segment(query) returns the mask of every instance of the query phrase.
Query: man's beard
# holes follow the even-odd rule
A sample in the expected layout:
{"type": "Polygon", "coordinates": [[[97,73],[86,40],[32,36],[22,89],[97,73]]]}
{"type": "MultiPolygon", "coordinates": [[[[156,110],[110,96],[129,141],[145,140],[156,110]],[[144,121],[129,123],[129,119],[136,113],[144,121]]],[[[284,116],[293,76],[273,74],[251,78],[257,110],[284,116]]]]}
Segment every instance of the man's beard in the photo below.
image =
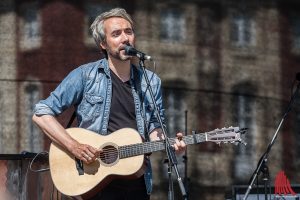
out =
{"type": "Polygon", "coordinates": [[[126,54],[121,54],[121,50],[120,50],[113,52],[112,53],[109,49],[109,51],[107,51],[108,55],[114,58],[115,59],[119,60],[120,61],[126,61],[131,59],[131,56],[125,55],[126,54]]]}

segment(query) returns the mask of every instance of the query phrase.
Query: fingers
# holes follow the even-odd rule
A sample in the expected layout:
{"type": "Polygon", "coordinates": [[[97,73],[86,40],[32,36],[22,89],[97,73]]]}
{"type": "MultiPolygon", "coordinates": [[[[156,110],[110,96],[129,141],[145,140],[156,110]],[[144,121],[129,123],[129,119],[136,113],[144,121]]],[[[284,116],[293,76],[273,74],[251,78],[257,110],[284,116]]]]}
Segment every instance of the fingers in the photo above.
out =
{"type": "Polygon", "coordinates": [[[92,163],[93,162],[98,158],[99,158],[100,154],[102,151],[101,149],[97,149],[89,145],[85,144],[79,144],[73,152],[74,155],[81,160],[88,164],[92,163]]]}
{"type": "Polygon", "coordinates": [[[82,157],[80,159],[87,163],[91,162],[92,158],[93,157],[90,157],[87,153],[83,152],[82,153],[82,157]]]}
{"type": "Polygon", "coordinates": [[[180,132],[176,134],[176,137],[180,140],[182,140],[183,136],[184,135],[180,132]]]}
{"type": "Polygon", "coordinates": [[[186,149],[186,145],[184,141],[183,140],[183,135],[182,133],[178,133],[176,134],[177,138],[175,141],[174,148],[176,152],[177,153],[181,153],[185,151],[186,149]]]}
{"type": "Polygon", "coordinates": [[[180,141],[177,139],[175,140],[174,149],[175,149],[176,153],[180,153],[185,151],[186,147],[186,143],[185,145],[184,141],[180,141]]]}
{"type": "Polygon", "coordinates": [[[91,146],[87,146],[88,151],[88,155],[91,157],[95,156],[96,158],[100,156],[100,153],[103,151],[100,149],[98,149],[91,146]]]}
{"type": "Polygon", "coordinates": [[[83,153],[87,154],[85,156],[85,157],[88,161],[88,163],[94,162],[98,157],[99,159],[100,154],[102,151],[102,150],[94,148],[94,147],[88,145],[86,149],[85,148],[83,153]]]}

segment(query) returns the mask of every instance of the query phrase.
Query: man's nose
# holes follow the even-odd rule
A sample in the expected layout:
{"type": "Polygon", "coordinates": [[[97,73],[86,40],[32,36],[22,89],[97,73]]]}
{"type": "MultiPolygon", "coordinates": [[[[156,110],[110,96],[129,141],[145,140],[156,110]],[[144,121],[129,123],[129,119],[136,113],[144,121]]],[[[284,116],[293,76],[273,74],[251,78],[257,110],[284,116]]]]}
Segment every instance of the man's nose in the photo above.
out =
{"type": "Polygon", "coordinates": [[[122,34],[122,42],[128,42],[129,40],[129,39],[128,35],[124,32],[122,34]]]}

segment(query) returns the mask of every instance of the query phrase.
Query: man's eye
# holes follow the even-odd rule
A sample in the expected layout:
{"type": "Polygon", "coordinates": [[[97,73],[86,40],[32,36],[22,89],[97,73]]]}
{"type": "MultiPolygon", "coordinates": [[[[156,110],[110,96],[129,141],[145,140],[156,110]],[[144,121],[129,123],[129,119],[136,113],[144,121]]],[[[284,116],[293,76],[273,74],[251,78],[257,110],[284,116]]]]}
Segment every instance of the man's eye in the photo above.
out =
{"type": "Polygon", "coordinates": [[[114,32],[113,31],[112,36],[115,37],[119,36],[121,32],[117,31],[118,32],[114,32]]]}
{"type": "Polygon", "coordinates": [[[131,35],[133,34],[133,31],[131,30],[125,30],[125,33],[131,35]]]}

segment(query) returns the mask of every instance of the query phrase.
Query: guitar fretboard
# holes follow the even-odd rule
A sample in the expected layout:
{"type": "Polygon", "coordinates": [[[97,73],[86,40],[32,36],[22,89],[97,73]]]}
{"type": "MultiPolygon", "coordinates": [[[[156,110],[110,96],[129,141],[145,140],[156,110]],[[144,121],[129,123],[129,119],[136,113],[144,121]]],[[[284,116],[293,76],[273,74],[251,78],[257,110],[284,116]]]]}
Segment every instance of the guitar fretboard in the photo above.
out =
{"type": "MultiPolygon", "coordinates": [[[[207,141],[211,141],[220,144],[222,141],[222,143],[235,142],[240,142],[242,141],[240,137],[240,131],[238,127],[229,127],[231,128],[227,128],[217,129],[213,131],[185,136],[182,138],[186,145],[195,144],[196,144],[207,141]]],[[[152,152],[163,150],[165,149],[165,140],[159,140],[161,141],[156,141],[141,143],[122,146],[118,149],[119,158],[126,158],[140,155],[144,154],[148,154],[152,152]]],[[[172,146],[175,142],[176,138],[169,138],[170,143],[172,146]]]]}
{"type": "MultiPolygon", "coordinates": [[[[156,141],[141,143],[129,145],[121,146],[119,149],[119,157],[121,158],[125,158],[146,154],[157,151],[164,150],[165,148],[165,140],[159,140],[161,141],[156,141]]],[[[185,136],[183,137],[183,141],[184,141],[186,145],[195,144],[206,141],[206,137],[205,133],[201,133],[203,134],[197,134],[185,136]]],[[[172,146],[175,142],[176,138],[169,138],[170,143],[172,146]]]]}

